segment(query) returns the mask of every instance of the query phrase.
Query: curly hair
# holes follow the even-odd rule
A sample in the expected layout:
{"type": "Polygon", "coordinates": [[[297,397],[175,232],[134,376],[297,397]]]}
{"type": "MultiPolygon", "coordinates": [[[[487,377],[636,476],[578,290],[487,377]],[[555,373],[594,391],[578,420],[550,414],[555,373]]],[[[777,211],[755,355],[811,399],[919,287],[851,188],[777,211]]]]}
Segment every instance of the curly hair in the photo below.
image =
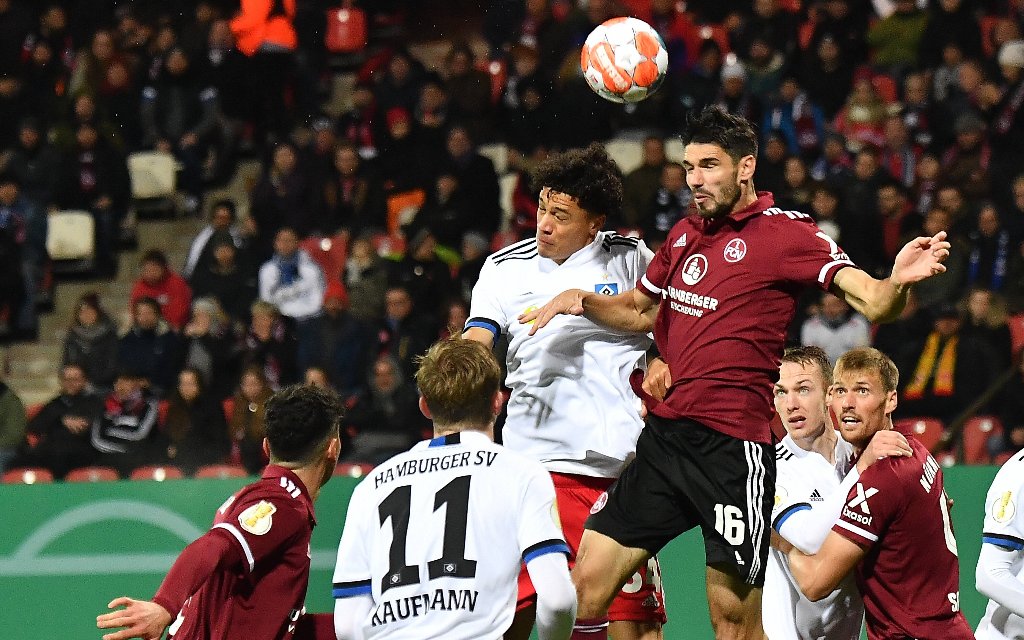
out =
{"type": "Polygon", "coordinates": [[[698,115],[689,117],[682,139],[684,146],[692,143],[701,144],[714,144],[719,146],[736,162],[746,156],[757,156],[758,150],[757,134],[749,121],[741,116],[731,114],[717,106],[707,106],[698,115]]]}
{"type": "Polygon", "coordinates": [[[585,149],[574,149],[552,155],[534,170],[533,183],[537,189],[546,187],[558,192],[566,194],[576,199],[580,207],[591,215],[617,216],[621,210],[623,198],[622,173],[616,163],[610,158],[602,145],[598,143],[593,143],[585,149]]]}
{"type": "Polygon", "coordinates": [[[331,438],[339,436],[339,425],[342,415],[342,405],[336,393],[308,385],[292,385],[277,392],[267,401],[265,417],[266,436],[269,442],[272,460],[297,463],[308,463],[314,460],[327,446],[331,438]]]}

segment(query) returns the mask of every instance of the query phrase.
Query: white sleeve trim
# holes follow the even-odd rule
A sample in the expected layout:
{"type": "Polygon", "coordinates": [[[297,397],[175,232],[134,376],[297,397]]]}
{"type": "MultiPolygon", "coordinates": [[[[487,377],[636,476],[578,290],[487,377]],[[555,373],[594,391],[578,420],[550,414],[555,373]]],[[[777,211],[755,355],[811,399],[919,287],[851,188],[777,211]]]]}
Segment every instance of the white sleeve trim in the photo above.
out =
{"type": "Polygon", "coordinates": [[[254,568],[254,558],[252,552],[243,535],[232,525],[228,523],[219,523],[214,525],[213,529],[220,528],[226,530],[234,536],[241,546],[245,554],[249,567],[250,573],[254,568]]]}
{"type": "Polygon", "coordinates": [[[878,539],[878,536],[861,528],[841,520],[836,522],[836,525],[868,540],[875,543],[878,539]]]}
{"type": "Polygon", "coordinates": [[[830,269],[839,265],[852,266],[856,266],[853,262],[848,259],[843,259],[841,260],[835,260],[825,264],[819,272],[818,279],[818,283],[825,284],[825,278],[830,269]]]}
{"type": "Polygon", "coordinates": [[[645,274],[641,277],[641,281],[645,287],[646,287],[652,292],[658,295],[662,295],[662,289],[652,284],[645,274]]]}

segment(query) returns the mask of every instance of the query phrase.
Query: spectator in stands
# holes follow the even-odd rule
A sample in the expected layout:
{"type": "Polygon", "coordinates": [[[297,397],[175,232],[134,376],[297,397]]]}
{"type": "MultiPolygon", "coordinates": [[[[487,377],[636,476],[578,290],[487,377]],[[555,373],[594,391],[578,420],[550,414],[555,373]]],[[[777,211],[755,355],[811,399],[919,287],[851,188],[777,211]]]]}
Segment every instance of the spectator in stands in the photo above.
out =
{"type": "Polygon", "coordinates": [[[278,308],[271,303],[256,300],[251,307],[251,320],[244,341],[242,360],[244,368],[257,367],[263,380],[273,391],[298,380],[297,360],[297,343],[293,321],[280,315],[278,308]]]}
{"type": "Polygon", "coordinates": [[[686,183],[686,172],[682,165],[676,162],[666,162],[662,168],[658,188],[646,208],[642,211],[641,222],[645,240],[652,251],[656,251],[676,223],[687,215],[693,198],[692,194],[686,183]]]}
{"type": "Polygon", "coordinates": [[[98,453],[91,443],[91,426],[101,417],[103,410],[102,398],[89,390],[90,382],[83,368],[76,364],[65,364],[60,371],[60,393],[45,404],[28,423],[24,448],[16,461],[17,466],[39,466],[49,469],[56,478],[63,478],[71,469],[92,465],[98,453]]]}
{"type": "Polygon", "coordinates": [[[147,377],[141,373],[127,369],[120,371],[115,380],[113,390],[105,397],[103,413],[91,426],[91,443],[98,453],[96,464],[114,467],[122,477],[127,477],[133,468],[154,462],[159,453],[159,441],[157,425],[159,414],[158,400],[149,388],[147,377]]]}
{"type": "Polygon", "coordinates": [[[325,288],[325,278],[321,268],[305,251],[299,248],[299,236],[293,228],[284,227],[277,232],[274,242],[275,253],[272,258],[260,267],[258,282],[260,299],[276,306],[282,315],[289,317],[294,321],[299,332],[305,331],[307,325],[321,313],[325,288]]]}
{"type": "Polygon", "coordinates": [[[238,357],[239,341],[234,333],[231,321],[214,298],[198,298],[193,302],[191,318],[183,329],[183,367],[192,369],[202,376],[204,391],[214,399],[220,400],[231,394],[238,374],[238,357]]]}
{"type": "Polygon", "coordinates": [[[415,108],[419,95],[423,73],[422,64],[403,48],[397,48],[392,51],[383,73],[374,88],[376,103],[381,112],[386,113],[396,107],[404,110],[407,114],[411,114],[415,108]]]}
{"type": "Polygon", "coordinates": [[[842,50],[838,41],[830,32],[822,35],[811,55],[806,55],[800,78],[811,100],[821,108],[823,116],[830,121],[834,118],[844,104],[851,88],[853,76],[853,66],[846,58],[846,53],[842,50]]]}
{"type": "Polygon", "coordinates": [[[446,170],[452,171],[468,201],[472,203],[477,212],[475,218],[466,230],[477,230],[489,238],[499,229],[501,218],[498,179],[492,161],[479,153],[468,129],[457,125],[449,130],[446,145],[448,156],[446,170]]]}
{"type": "Polygon", "coordinates": [[[461,297],[452,297],[442,306],[443,314],[443,318],[438,337],[439,340],[444,340],[462,335],[469,317],[469,308],[466,300],[461,297]]]}
{"type": "Polygon", "coordinates": [[[47,218],[45,212],[21,195],[19,179],[11,172],[0,173],[0,269],[7,270],[0,278],[0,287],[7,288],[7,292],[0,295],[0,307],[5,301],[8,306],[10,321],[15,337],[23,339],[35,339],[37,334],[36,299],[41,289],[44,269],[47,256],[45,246],[47,230],[47,218]]]}
{"type": "Polygon", "coordinates": [[[97,98],[97,106],[113,122],[117,123],[119,136],[127,151],[134,151],[142,148],[143,128],[139,105],[143,94],[135,79],[133,70],[127,61],[115,60],[107,67],[104,84],[97,98]]]}
{"type": "Polygon", "coordinates": [[[173,387],[181,360],[181,340],[161,315],[160,305],[155,299],[148,297],[140,297],[131,304],[132,314],[132,323],[127,333],[118,340],[118,361],[120,369],[129,371],[149,381],[153,392],[159,395],[173,387]]]}
{"type": "Polygon", "coordinates": [[[844,300],[830,293],[823,293],[820,302],[820,311],[806,320],[801,326],[800,344],[821,347],[829,356],[829,360],[833,361],[850,349],[870,345],[870,323],[861,315],[852,310],[844,300]]]}
{"type": "Polygon", "coordinates": [[[785,190],[775,195],[776,205],[784,209],[805,212],[810,210],[817,183],[811,178],[805,160],[799,156],[791,156],[785,159],[783,179],[784,177],[785,190]]]}
{"type": "Polygon", "coordinates": [[[392,356],[382,355],[375,360],[369,375],[368,390],[352,406],[345,419],[346,425],[356,430],[353,445],[352,457],[375,463],[385,459],[395,452],[406,449],[411,443],[421,439],[430,425],[425,421],[417,407],[418,398],[414,384],[404,377],[400,365],[392,356]]]}
{"type": "Polygon", "coordinates": [[[409,242],[406,252],[401,261],[392,266],[389,283],[394,286],[400,286],[409,292],[414,306],[419,314],[429,314],[436,309],[439,302],[445,299],[455,291],[449,266],[438,258],[436,250],[438,245],[436,238],[431,228],[423,227],[418,230],[409,242]]]}
{"type": "Polygon", "coordinates": [[[216,89],[220,108],[222,145],[216,154],[212,169],[212,181],[218,185],[228,181],[233,171],[234,156],[245,121],[253,122],[255,107],[253,79],[247,77],[245,71],[247,59],[235,46],[234,37],[227,21],[219,19],[211,22],[203,66],[206,83],[216,89]]]}
{"type": "Polygon", "coordinates": [[[944,148],[955,140],[955,124],[960,116],[970,113],[981,115],[982,93],[985,81],[985,73],[980,61],[968,59],[962,62],[957,69],[958,85],[951,89],[948,96],[935,104],[935,119],[931,122],[934,141],[940,148],[944,148]]]}
{"type": "Polygon", "coordinates": [[[871,50],[873,63],[887,72],[894,78],[901,78],[903,74],[916,67],[923,37],[929,21],[928,14],[917,6],[916,0],[894,0],[894,11],[871,26],[867,34],[867,42],[871,50]]]}
{"type": "Polygon", "coordinates": [[[55,148],[45,138],[41,122],[33,117],[26,117],[20,124],[17,144],[10,149],[7,158],[5,169],[18,179],[21,193],[40,211],[44,211],[53,203],[59,175],[60,157],[55,148]]]}
{"type": "MultiPolygon", "coordinates": [[[[952,245],[949,256],[945,262],[946,270],[942,278],[929,279],[914,286],[915,293],[922,308],[933,310],[943,303],[959,299],[963,290],[966,274],[967,262],[970,251],[963,239],[953,232],[946,238],[952,245]]],[[[951,228],[952,218],[945,209],[935,207],[928,212],[923,222],[923,234],[951,228]]]]}
{"type": "Polygon", "coordinates": [[[877,152],[872,148],[865,147],[857,153],[853,173],[854,179],[847,186],[842,195],[842,207],[840,221],[842,229],[843,247],[854,261],[869,273],[875,273],[884,263],[882,240],[878,231],[878,223],[879,217],[877,191],[888,179],[883,169],[879,166],[877,152]]]}
{"type": "Polygon", "coordinates": [[[921,150],[912,144],[906,122],[900,115],[890,115],[885,121],[883,133],[885,141],[879,156],[879,163],[892,179],[905,187],[909,188],[914,185],[917,174],[918,159],[921,154],[921,150]]]}
{"type": "Polygon", "coordinates": [[[854,162],[846,149],[846,140],[840,133],[832,132],[826,135],[821,155],[814,162],[811,166],[811,176],[815,181],[826,183],[840,190],[844,190],[853,178],[852,166],[854,162]]]}
{"type": "Polygon", "coordinates": [[[841,229],[839,225],[839,193],[837,189],[827,183],[818,183],[814,190],[808,210],[821,230],[837,242],[842,242],[841,229]]]}
{"type": "Polygon", "coordinates": [[[489,253],[490,243],[487,238],[476,232],[468,232],[463,235],[461,246],[461,263],[458,269],[457,281],[459,293],[464,300],[470,300],[473,287],[478,279],[480,271],[489,253]]]}
{"type": "Polygon", "coordinates": [[[902,108],[901,114],[911,141],[919,149],[926,150],[931,147],[933,140],[932,125],[935,115],[929,89],[929,80],[926,74],[922,72],[914,72],[906,75],[903,83],[902,108]]]}
{"type": "MultiPolygon", "coordinates": [[[[501,128],[510,148],[509,154],[528,157],[539,147],[548,147],[554,138],[559,125],[552,111],[551,92],[541,79],[535,77],[522,80],[517,86],[520,94],[518,106],[505,112],[504,121],[501,128]]],[[[515,162],[510,160],[509,164],[514,166],[515,162]]]]}
{"type": "Polygon", "coordinates": [[[759,101],[763,106],[779,91],[786,69],[784,56],[775,46],[769,37],[764,34],[755,34],[751,41],[750,47],[744,64],[747,75],[747,86],[749,90],[759,101]]]}
{"type": "Polygon", "coordinates": [[[973,337],[987,344],[995,357],[992,365],[998,373],[1010,367],[1012,357],[1011,336],[1007,320],[1007,312],[1005,302],[1000,295],[981,287],[971,287],[963,300],[964,320],[962,334],[973,337]]]}
{"type": "Polygon", "coordinates": [[[868,70],[860,70],[855,75],[852,90],[835,118],[834,125],[836,131],[844,136],[850,149],[858,151],[866,146],[881,148],[884,144],[884,122],[889,112],[887,106],[877,92],[872,82],[872,73],[868,70]]]}
{"type": "Polygon", "coordinates": [[[292,228],[298,237],[303,237],[313,228],[316,194],[298,165],[298,157],[295,147],[289,143],[279,143],[274,149],[271,162],[253,189],[251,196],[252,203],[249,221],[254,225],[255,237],[253,243],[254,259],[261,262],[271,255],[273,242],[279,230],[285,227],[292,228]]]}
{"type": "Polygon", "coordinates": [[[96,100],[92,94],[81,94],[73,97],[70,112],[67,117],[55,124],[51,130],[50,137],[55,146],[65,155],[77,145],[76,137],[79,126],[83,124],[90,124],[96,129],[99,139],[104,145],[112,147],[118,151],[124,151],[124,144],[117,127],[108,117],[99,110],[96,100]]]}
{"type": "Polygon", "coordinates": [[[173,154],[182,167],[178,174],[181,188],[186,194],[184,208],[187,215],[193,215],[198,211],[202,195],[202,165],[219,127],[218,91],[212,86],[204,86],[203,79],[193,68],[188,54],[182,49],[175,47],[168,52],[158,78],[146,86],[142,93],[140,116],[143,129],[142,146],[173,154]]]}
{"type": "Polygon", "coordinates": [[[979,210],[975,227],[968,236],[967,284],[983,286],[993,291],[1000,291],[1004,286],[1009,262],[1013,250],[1009,232],[1002,227],[1001,220],[994,204],[990,201],[982,204],[979,210]]]}
{"type": "Polygon", "coordinates": [[[129,197],[129,183],[125,155],[100,139],[96,126],[88,122],[82,122],[77,127],[75,134],[75,146],[64,155],[58,183],[57,203],[61,208],[85,210],[91,213],[95,222],[95,251],[97,258],[97,270],[102,276],[111,277],[117,273],[117,239],[121,221],[126,211],[129,197]]]}
{"type": "Polygon", "coordinates": [[[897,410],[900,417],[925,416],[939,418],[947,425],[978,399],[995,378],[997,357],[986,343],[962,332],[962,317],[955,303],[946,302],[936,310],[933,328],[916,357],[911,373],[902,384],[901,402],[897,410]]]}
{"type": "Polygon", "coordinates": [[[321,367],[308,367],[303,374],[303,380],[305,384],[317,387],[325,390],[336,391],[334,386],[327,374],[321,367]]]}
{"type": "Polygon", "coordinates": [[[991,171],[995,190],[992,195],[999,203],[1008,203],[1012,201],[1012,194],[1009,189],[1011,182],[1019,173],[1024,161],[1024,108],[1024,40],[1014,40],[1003,45],[998,54],[998,62],[1003,81],[999,100],[992,110],[991,130],[992,134],[991,140],[993,153],[991,171]]]}
{"type": "Polygon", "coordinates": [[[967,113],[957,118],[954,130],[956,136],[954,144],[946,150],[942,157],[943,174],[947,182],[958,187],[965,197],[976,199],[989,196],[990,191],[990,181],[989,168],[992,151],[985,134],[985,123],[978,115],[967,113]]]}
{"type": "Polygon", "coordinates": [[[758,188],[762,188],[773,193],[782,193],[785,189],[785,162],[787,157],[787,149],[783,135],[778,131],[770,131],[765,134],[765,138],[760,150],[761,154],[757,162],[758,179],[758,188]]]}
{"type": "Polygon", "coordinates": [[[239,252],[233,240],[223,238],[213,241],[212,253],[213,261],[208,267],[199,267],[191,278],[194,297],[211,297],[216,299],[222,308],[234,322],[248,323],[250,313],[249,308],[252,302],[257,296],[257,278],[244,264],[240,264],[237,257],[239,252]]]}
{"type": "Polygon", "coordinates": [[[740,61],[728,61],[721,67],[721,84],[718,94],[713,103],[720,106],[730,113],[742,116],[752,122],[762,122],[763,107],[761,100],[750,91],[748,83],[748,72],[740,61]]]}
{"type": "MultiPolygon", "coordinates": [[[[202,271],[210,269],[215,264],[214,247],[218,241],[228,241],[239,250],[245,245],[241,230],[237,225],[236,203],[228,198],[214,203],[211,211],[209,224],[203,227],[192,241],[180,276],[190,281],[197,270],[202,271]]],[[[192,282],[193,288],[196,283],[192,282]]]]}
{"type": "Polygon", "coordinates": [[[790,75],[783,78],[778,91],[768,103],[762,126],[763,131],[780,130],[786,142],[789,154],[798,156],[809,161],[816,157],[824,139],[825,131],[825,120],[821,109],[813,103],[795,76],[790,75]]]}
{"type": "Polygon", "coordinates": [[[337,129],[340,137],[356,146],[362,158],[371,159],[377,156],[381,142],[383,125],[381,121],[383,112],[379,110],[373,90],[373,86],[368,81],[357,81],[351,93],[351,107],[338,118],[337,129]]]}
{"type": "Polygon", "coordinates": [[[489,72],[475,68],[473,50],[464,42],[454,42],[444,60],[444,74],[446,91],[450,97],[449,106],[453,120],[464,123],[474,136],[479,138],[489,133],[489,116],[492,109],[492,101],[491,78],[489,72]]]}
{"type": "Polygon", "coordinates": [[[62,355],[62,365],[80,367],[85,374],[85,378],[95,392],[106,393],[111,389],[118,369],[118,344],[117,327],[103,308],[97,293],[89,292],[80,297],[74,309],[73,321],[66,334],[62,355]]]}
{"type": "Polygon", "coordinates": [[[436,319],[426,315],[433,308],[423,311],[415,309],[412,297],[407,289],[401,286],[389,286],[385,295],[385,316],[378,328],[378,353],[389,355],[397,361],[406,380],[411,382],[414,378],[415,370],[415,357],[424,353],[435,340],[437,333],[436,319]]]}
{"type": "Polygon", "coordinates": [[[373,326],[384,317],[385,297],[388,276],[386,263],[376,252],[369,237],[359,236],[353,240],[349,250],[349,255],[342,276],[343,281],[348,291],[350,304],[349,311],[354,317],[373,326]]]}
{"type": "Polygon", "coordinates": [[[998,413],[1003,426],[1003,434],[1001,438],[990,441],[990,450],[993,456],[1003,453],[1015,454],[1024,448],[1024,359],[1020,359],[1017,364],[1016,371],[1002,391],[998,413]]]}
{"type": "Polygon", "coordinates": [[[31,106],[29,99],[25,93],[24,84],[16,67],[12,66],[8,67],[0,67],[0,149],[5,149],[11,146],[17,138],[17,123],[30,114],[29,110],[31,106]]]}
{"type": "MultiPolygon", "coordinates": [[[[423,205],[416,213],[408,229],[428,229],[438,244],[448,248],[457,247],[465,229],[471,228],[475,212],[474,203],[468,199],[462,188],[458,178],[453,171],[445,170],[439,173],[423,205]]],[[[406,256],[410,256],[408,250],[406,256]]]]}
{"type": "Polygon", "coordinates": [[[876,193],[877,208],[879,215],[882,251],[887,260],[893,261],[900,248],[913,237],[921,235],[923,217],[915,212],[908,198],[907,191],[900,183],[893,180],[881,184],[876,193]]]}
{"type": "Polygon", "coordinates": [[[332,382],[335,389],[344,397],[354,396],[364,388],[365,382],[364,375],[370,361],[373,337],[369,327],[348,312],[348,296],[343,286],[338,281],[331,281],[324,295],[323,314],[310,323],[305,336],[300,335],[300,341],[306,339],[311,343],[301,352],[305,354],[298,362],[299,369],[304,371],[314,367],[322,369],[332,382]]]}
{"type": "Polygon", "coordinates": [[[256,103],[256,140],[261,144],[269,139],[282,140],[287,133],[290,124],[286,102],[286,90],[293,73],[298,37],[293,24],[297,3],[293,0],[251,0],[241,4],[238,12],[230,22],[230,27],[235,37],[237,47],[247,58],[247,75],[253,83],[253,97],[256,103]]]}
{"type": "Polygon", "coordinates": [[[273,391],[259,366],[251,366],[242,371],[237,392],[233,395],[232,410],[228,426],[228,431],[232,444],[231,457],[244,466],[250,474],[254,474],[267,463],[262,450],[262,445],[265,434],[265,406],[273,391]]]}
{"type": "Polygon", "coordinates": [[[664,139],[655,135],[648,135],[643,139],[640,165],[626,174],[623,180],[623,225],[632,228],[641,228],[648,219],[647,214],[656,194],[661,186],[663,170],[666,160],[664,139]]]}
{"type": "Polygon", "coordinates": [[[231,444],[226,420],[220,399],[207,392],[203,374],[194,368],[186,367],[179,373],[176,389],[169,399],[164,420],[160,427],[163,443],[162,456],[157,458],[156,462],[177,465],[186,475],[192,475],[200,466],[224,462],[230,451],[231,444]]]}
{"type": "Polygon", "coordinates": [[[424,189],[438,166],[431,166],[423,160],[426,146],[413,122],[410,112],[401,107],[392,107],[385,112],[385,128],[380,140],[376,162],[380,178],[388,195],[424,189]]]}
{"type": "Polygon", "coordinates": [[[959,0],[943,0],[931,4],[926,27],[920,42],[919,62],[926,67],[933,68],[941,63],[945,46],[952,44],[958,47],[966,58],[980,58],[983,52],[980,26],[970,3],[959,0]]]}
{"type": "Polygon", "coordinates": [[[140,263],[140,276],[134,283],[131,291],[130,305],[144,297],[152,298],[160,304],[161,314],[174,331],[180,331],[188,320],[192,299],[192,291],[186,281],[169,267],[166,255],[159,249],[149,249],[142,256],[140,263]]]}
{"type": "Polygon", "coordinates": [[[342,228],[348,229],[354,237],[367,230],[384,230],[388,227],[386,202],[383,186],[377,177],[364,164],[355,145],[345,140],[334,149],[332,170],[323,186],[324,214],[319,225],[320,231],[326,235],[331,235],[342,228]]]}
{"type": "Polygon", "coordinates": [[[107,68],[114,60],[120,59],[121,55],[118,51],[114,35],[110,30],[100,29],[93,34],[89,48],[80,51],[73,66],[73,73],[70,81],[69,94],[73,95],[86,94],[96,95],[102,86],[107,68]]]}
{"type": "Polygon", "coordinates": [[[426,148],[432,149],[435,155],[441,152],[446,134],[451,125],[450,104],[450,97],[443,80],[435,74],[428,74],[424,79],[415,111],[413,113],[413,119],[426,148]]]}
{"type": "Polygon", "coordinates": [[[915,288],[908,296],[907,303],[899,317],[892,322],[876,325],[872,345],[890,357],[901,371],[909,371],[915,366],[917,356],[921,351],[925,340],[932,328],[932,315],[919,304],[915,288]]]}
{"type": "Polygon", "coordinates": [[[669,112],[671,121],[684,124],[689,113],[699,113],[705,106],[714,102],[719,92],[719,84],[722,77],[723,54],[719,45],[714,39],[705,39],[700,41],[695,64],[691,67],[684,65],[674,65],[670,54],[669,72],[665,80],[665,86],[659,90],[670,94],[669,112]]]}
{"type": "Polygon", "coordinates": [[[13,389],[9,388],[4,381],[0,379],[0,474],[7,470],[15,458],[25,439],[27,420],[25,408],[21,400],[13,389]]]}

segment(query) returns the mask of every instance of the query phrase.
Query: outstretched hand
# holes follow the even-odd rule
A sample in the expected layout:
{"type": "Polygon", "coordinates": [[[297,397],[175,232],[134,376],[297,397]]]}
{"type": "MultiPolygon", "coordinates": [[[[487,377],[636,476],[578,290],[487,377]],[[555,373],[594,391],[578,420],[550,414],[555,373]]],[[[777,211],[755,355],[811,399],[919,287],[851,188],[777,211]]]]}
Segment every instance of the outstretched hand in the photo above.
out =
{"type": "Polygon", "coordinates": [[[913,455],[913,451],[905,437],[898,432],[891,430],[882,430],[874,434],[857,462],[857,470],[862,473],[876,461],[892,456],[904,456],[908,457],[913,455]]]}
{"type": "Polygon", "coordinates": [[[525,312],[518,317],[518,321],[522,324],[533,323],[528,335],[533,335],[540,329],[544,327],[557,315],[582,315],[584,311],[582,300],[586,292],[580,289],[571,289],[562,292],[553,298],[542,307],[525,312]]]}
{"type": "Polygon", "coordinates": [[[946,239],[947,235],[944,230],[931,237],[917,237],[906,244],[900,251],[896,257],[892,271],[892,279],[901,284],[912,284],[946,271],[946,267],[943,263],[949,256],[951,245],[946,239]]]}
{"type": "Polygon", "coordinates": [[[103,635],[103,640],[126,640],[130,638],[141,638],[145,640],[160,640],[164,630],[172,622],[172,615],[161,606],[151,601],[136,600],[128,597],[118,597],[109,603],[108,608],[113,609],[124,607],[115,611],[97,616],[97,628],[102,629],[111,629],[120,628],[122,630],[103,635]]]}

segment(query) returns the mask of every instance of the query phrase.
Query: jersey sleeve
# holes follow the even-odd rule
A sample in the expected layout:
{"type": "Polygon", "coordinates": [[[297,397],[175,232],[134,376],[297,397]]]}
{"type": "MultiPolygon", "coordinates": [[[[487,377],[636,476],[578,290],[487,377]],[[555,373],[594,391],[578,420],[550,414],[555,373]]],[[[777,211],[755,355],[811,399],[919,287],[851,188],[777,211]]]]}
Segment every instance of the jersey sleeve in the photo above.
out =
{"type": "Polygon", "coordinates": [[[819,229],[809,217],[793,219],[784,218],[788,215],[807,216],[796,212],[787,212],[779,215],[784,217],[772,222],[777,230],[775,237],[780,251],[772,257],[782,277],[805,286],[816,286],[823,290],[828,291],[837,272],[844,267],[856,266],[848,256],[830,236],[819,229]]]}
{"type": "Polygon", "coordinates": [[[772,527],[779,532],[784,523],[792,516],[801,511],[806,511],[812,508],[806,491],[787,465],[778,462],[777,467],[776,489],[771,519],[772,527]]]}
{"type": "Polygon", "coordinates": [[[256,496],[232,506],[231,515],[212,527],[226,531],[237,542],[245,556],[245,565],[250,573],[258,565],[277,562],[282,553],[303,530],[309,526],[307,513],[300,503],[289,496],[278,497],[262,495],[256,496]]]}
{"type": "Polygon", "coordinates": [[[987,493],[982,538],[983,543],[992,544],[1015,551],[1024,551],[1024,501],[1020,477],[1015,474],[1005,473],[1005,467],[996,477],[987,493]]]}
{"type": "Polygon", "coordinates": [[[367,546],[375,532],[368,530],[370,515],[377,513],[368,503],[366,491],[361,491],[362,485],[358,485],[350,501],[338,550],[336,565],[333,577],[333,595],[335,599],[351,598],[371,595],[372,591],[371,577],[370,552],[367,546]]]}
{"type": "Polygon", "coordinates": [[[832,530],[846,538],[866,548],[874,545],[885,532],[890,523],[901,510],[905,492],[902,488],[895,472],[889,464],[877,463],[867,469],[848,492],[838,520],[832,530]]]}
{"type": "Polygon", "coordinates": [[[472,290],[469,318],[466,323],[465,328],[478,327],[486,329],[492,332],[495,338],[499,337],[504,331],[508,323],[507,316],[501,301],[501,292],[505,290],[507,283],[501,283],[497,267],[492,258],[488,258],[482,268],[478,279],[472,290]]]}
{"type": "Polygon", "coordinates": [[[560,553],[569,554],[569,549],[563,536],[555,499],[555,490],[549,474],[538,465],[531,471],[523,494],[517,535],[524,563],[529,563],[532,559],[550,553],[560,553]]]}
{"type": "MultiPolygon", "coordinates": [[[[661,297],[662,291],[669,279],[671,267],[671,248],[674,241],[675,233],[670,233],[669,237],[662,245],[657,252],[649,257],[645,270],[635,286],[648,296],[656,299],[661,297]]],[[[646,256],[643,252],[651,253],[649,249],[641,242],[641,263],[646,256]]]]}

